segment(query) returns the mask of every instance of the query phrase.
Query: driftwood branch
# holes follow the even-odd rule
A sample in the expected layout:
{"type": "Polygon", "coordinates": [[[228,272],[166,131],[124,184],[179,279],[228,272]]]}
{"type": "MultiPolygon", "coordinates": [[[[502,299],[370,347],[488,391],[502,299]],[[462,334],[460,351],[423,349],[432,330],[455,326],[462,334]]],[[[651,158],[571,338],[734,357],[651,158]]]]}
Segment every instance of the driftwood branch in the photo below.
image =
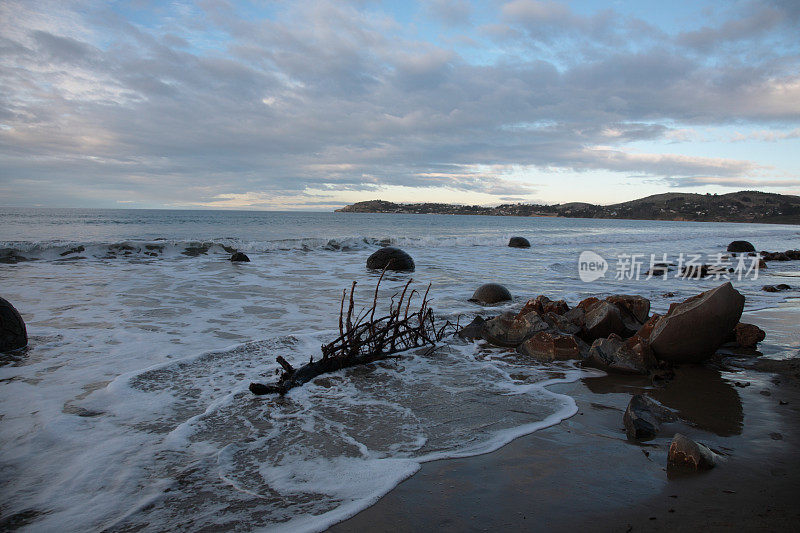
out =
{"type": "Polygon", "coordinates": [[[389,314],[375,319],[379,287],[385,273],[385,268],[376,285],[371,307],[363,309],[354,316],[355,302],[354,292],[357,282],[352,283],[348,299],[347,290],[343,290],[339,316],[339,337],[321,347],[322,357],[315,362],[311,356],[309,363],[296,369],[279,355],[276,360],[284,370],[275,384],[251,383],[249,389],[255,394],[285,393],[292,388],[304,384],[320,374],[336,371],[348,367],[390,358],[396,353],[427,345],[434,349],[437,342],[443,338],[449,328],[458,328],[448,321],[438,329],[435,324],[433,311],[429,306],[428,294],[430,290],[429,284],[418,309],[411,313],[411,301],[417,290],[408,291],[412,279],[406,283],[397,302],[393,301],[397,294],[392,296],[389,314]],[[349,302],[345,310],[345,299],[349,302]]]}

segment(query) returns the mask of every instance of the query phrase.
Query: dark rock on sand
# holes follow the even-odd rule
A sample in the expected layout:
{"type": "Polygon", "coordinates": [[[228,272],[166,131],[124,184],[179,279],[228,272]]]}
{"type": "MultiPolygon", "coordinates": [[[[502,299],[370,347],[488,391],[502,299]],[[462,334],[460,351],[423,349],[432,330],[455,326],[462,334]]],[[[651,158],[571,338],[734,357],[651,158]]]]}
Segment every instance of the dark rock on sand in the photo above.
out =
{"type": "Polygon", "coordinates": [[[667,473],[694,472],[708,470],[714,467],[716,462],[714,453],[705,446],[694,441],[679,433],[676,433],[671,442],[668,454],[667,463],[667,473]]]}
{"type": "Polygon", "coordinates": [[[368,269],[380,270],[384,269],[396,271],[415,271],[415,263],[409,254],[395,247],[385,247],[378,250],[368,257],[366,265],[368,269]]]}
{"type": "Polygon", "coordinates": [[[530,248],[530,243],[526,238],[515,236],[510,238],[508,246],[514,248],[530,248]]]}
{"type": "Polygon", "coordinates": [[[622,336],[626,335],[627,329],[623,321],[619,308],[607,301],[599,301],[590,307],[585,316],[584,330],[583,335],[589,342],[599,338],[607,337],[612,334],[622,336]]]}
{"type": "Polygon", "coordinates": [[[762,291],[769,292],[779,292],[792,289],[789,285],[785,284],[779,284],[777,285],[767,285],[762,287],[762,291]]]}
{"type": "Polygon", "coordinates": [[[249,257],[245,254],[241,252],[236,252],[231,256],[229,260],[232,262],[250,262],[250,261],[249,257]]]}
{"type": "Polygon", "coordinates": [[[595,339],[584,362],[587,366],[592,366],[615,372],[634,374],[647,374],[658,364],[646,341],[634,337],[626,341],[613,333],[607,338],[595,339]]]}
{"type": "Polygon", "coordinates": [[[481,337],[488,342],[496,346],[507,347],[516,347],[533,335],[548,328],[548,324],[536,313],[530,313],[521,317],[517,316],[512,313],[506,313],[486,321],[482,326],[481,337]]]}
{"type": "Polygon", "coordinates": [[[633,396],[627,407],[623,417],[627,437],[631,440],[648,440],[654,438],[659,432],[661,423],[675,420],[676,418],[673,412],[654,400],[641,394],[638,394],[633,396]]]}
{"type": "Polygon", "coordinates": [[[20,314],[12,304],[3,298],[0,298],[0,352],[9,351],[25,347],[28,341],[27,333],[25,324],[20,314]]]}
{"type": "Polygon", "coordinates": [[[730,243],[727,248],[727,252],[739,253],[754,252],[755,250],[754,246],[750,242],[742,240],[738,240],[730,243]]]}
{"type": "Polygon", "coordinates": [[[472,322],[460,329],[457,334],[462,338],[472,340],[482,338],[482,334],[483,326],[486,321],[483,317],[477,316],[472,322]]]}
{"type": "Polygon", "coordinates": [[[511,300],[512,298],[511,294],[505,286],[495,283],[486,283],[488,284],[481,285],[474,293],[470,300],[471,301],[483,304],[493,304],[511,300]]]}
{"type": "Polygon", "coordinates": [[[701,363],[713,355],[739,321],[743,309],[745,298],[728,282],[720,286],[690,298],[679,304],[673,304],[667,314],[656,323],[650,336],[650,345],[656,357],[662,360],[677,363],[701,363]]]}
{"type": "Polygon", "coordinates": [[[580,339],[573,335],[544,331],[540,331],[524,341],[518,348],[518,352],[531,357],[542,362],[551,362],[557,360],[583,359],[588,352],[589,346],[580,339]]]}
{"type": "Polygon", "coordinates": [[[756,348],[757,344],[765,339],[766,335],[765,331],[753,324],[743,323],[738,323],[734,329],[736,343],[745,348],[756,348]]]}

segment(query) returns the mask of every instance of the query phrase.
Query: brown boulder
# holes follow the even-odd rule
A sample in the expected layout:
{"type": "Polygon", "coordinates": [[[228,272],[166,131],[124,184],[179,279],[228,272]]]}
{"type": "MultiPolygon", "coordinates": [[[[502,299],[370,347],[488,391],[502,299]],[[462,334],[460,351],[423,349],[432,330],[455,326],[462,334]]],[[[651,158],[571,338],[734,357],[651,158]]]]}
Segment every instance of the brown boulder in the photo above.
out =
{"type": "Polygon", "coordinates": [[[745,348],[755,348],[757,344],[765,339],[766,335],[765,331],[755,325],[746,323],[738,323],[734,329],[734,332],[737,344],[745,348]]]}
{"type": "Polygon", "coordinates": [[[655,325],[662,316],[658,314],[653,314],[641,327],[635,334],[634,336],[649,342],[652,331],[655,325]]]}
{"type": "Polygon", "coordinates": [[[561,315],[568,311],[569,307],[564,300],[553,301],[543,295],[539,295],[534,299],[528,300],[519,313],[518,316],[522,316],[528,313],[533,312],[542,315],[551,312],[561,315]]]}
{"type": "Polygon", "coordinates": [[[628,330],[624,323],[619,309],[614,305],[605,301],[599,301],[590,307],[585,316],[584,333],[583,337],[589,340],[593,340],[606,337],[613,333],[619,335],[624,336],[628,330]]]}
{"type": "Polygon", "coordinates": [[[547,332],[548,331],[541,331],[526,340],[518,347],[518,351],[523,354],[534,358],[539,361],[546,362],[550,362],[556,360],[561,360],[582,359],[588,351],[588,345],[578,338],[573,335],[547,332]]]}
{"type": "Polygon", "coordinates": [[[553,312],[546,312],[542,317],[549,325],[553,329],[563,333],[572,334],[576,334],[581,331],[581,327],[575,324],[564,316],[553,312]]]}
{"type": "Polygon", "coordinates": [[[486,321],[483,325],[481,332],[481,337],[488,342],[496,346],[507,347],[515,347],[519,345],[528,338],[538,332],[548,328],[548,324],[536,313],[530,313],[521,317],[516,316],[512,313],[505,313],[501,315],[486,321]]]}
{"type": "Polygon", "coordinates": [[[627,313],[636,320],[640,325],[647,321],[650,310],[650,301],[646,298],[634,295],[611,295],[604,300],[618,307],[623,313],[627,313]]]}
{"type": "Polygon", "coordinates": [[[671,306],[669,312],[656,323],[650,336],[650,346],[658,359],[679,363],[685,362],[700,363],[712,356],[739,321],[743,309],[745,298],[728,282],[720,286],[690,298],[679,304],[671,306]]]}
{"type": "Polygon", "coordinates": [[[599,298],[593,297],[588,297],[577,304],[577,306],[587,312],[596,304],[600,302],[599,298]]]}
{"type": "Polygon", "coordinates": [[[667,473],[694,472],[708,470],[714,467],[716,462],[714,453],[705,446],[694,441],[679,433],[676,433],[671,442],[669,449],[667,461],[667,473]]]}
{"type": "Polygon", "coordinates": [[[563,318],[567,319],[572,323],[580,328],[583,328],[585,323],[585,315],[586,313],[584,309],[580,307],[576,307],[563,314],[563,318]]]}
{"type": "Polygon", "coordinates": [[[638,374],[647,374],[658,364],[655,359],[646,341],[634,337],[626,341],[613,333],[609,337],[595,340],[588,353],[585,364],[615,372],[638,374]]]}

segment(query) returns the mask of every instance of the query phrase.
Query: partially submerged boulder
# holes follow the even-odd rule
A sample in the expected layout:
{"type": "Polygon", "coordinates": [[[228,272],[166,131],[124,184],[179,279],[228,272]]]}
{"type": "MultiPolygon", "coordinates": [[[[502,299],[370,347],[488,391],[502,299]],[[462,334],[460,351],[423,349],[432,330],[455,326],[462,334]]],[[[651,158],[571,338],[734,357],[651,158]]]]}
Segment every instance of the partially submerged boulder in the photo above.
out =
{"type": "Polygon", "coordinates": [[[415,263],[409,254],[398,248],[392,247],[384,247],[375,252],[367,258],[366,266],[368,269],[381,270],[385,269],[395,271],[415,271],[415,263]]]}
{"type": "Polygon", "coordinates": [[[594,341],[584,362],[588,366],[592,366],[614,372],[633,374],[647,374],[657,366],[657,362],[651,351],[647,342],[636,337],[626,340],[612,333],[608,338],[601,338],[594,341]]]}
{"type": "Polygon", "coordinates": [[[738,240],[730,243],[727,247],[727,252],[740,253],[754,252],[755,250],[754,246],[750,242],[742,240],[738,240]]]}
{"type": "Polygon", "coordinates": [[[483,317],[478,316],[466,326],[458,330],[457,335],[464,339],[473,340],[481,338],[483,326],[486,321],[483,317]]]}
{"type": "Polygon", "coordinates": [[[766,332],[754,324],[742,323],[740,322],[735,326],[734,331],[736,342],[740,346],[744,348],[756,348],[758,343],[764,340],[766,336],[766,332]]]}
{"type": "Polygon", "coordinates": [[[673,412],[654,400],[641,394],[637,394],[632,397],[623,416],[623,422],[625,426],[628,439],[633,440],[648,440],[653,438],[658,434],[662,422],[674,421],[676,418],[673,412]]]}
{"type": "Polygon", "coordinates": [[[486,283],[488,284],[481,285],[474,293],[470,300],[471,301],[483,304],[493,304],[511,300],[512,296],[509,290],[502,285],[495,283],[486,283]]]}
{"type": "Polygon", "coordinates": [[[536,313],[530,313],[521,317],[517,316],[512,313],[505,313],[485,322],[482,327],[481,333],[481,337],[488,342],[496,346],[507,347],[517,347],[527,339],[535,334],[548,328],[548,324],[536,313]]]}
{"type": "Polygon", "coordinates": [[[551,362],[557,360],[565,360],[580,359],[584,358],[588,351],[588,345],[574,335],[544,331],[540,331],[527,339],[518,347],[518,351],[539,361],[546,362],[551,362]]]}
{"type": "Polygon", "coordinates": [[[779,292],[792,289],[789,285],[785,284],[779,284],[777,285],[767,285],[762,287],[762,291],[769,292],[779,292]]]}
{"type": "Polygon", "coordinates": [[[539,295],[534,299],[528,300],[519,313],[520,316],[530,312],[534,312],[542,316],[550,312],[560,315],[566,313],[569,309],[568,304],[563,300],[553,301],[545,295],[539,295]]]}
{"type": "Polygon", "coordinates": [[[0,352],[4,352],[19,349],[25,347],[28,342],[26,327],[22,317],[13,305],[5,299],[0,298],[0,352]]]}
{"type": "Polygon", "coordinates": [[[705,446],[694,441],[682,434],[676,433],[671,442],[669,449],[667,461],[667,469],[668,473],[688,473],[708,470],[714,467],[716,463],[715,454],[705,446]]]}
{"type": "Polygon", "coordinates": [[[662,360],[677,363],[701,363],[713,355],[739,321],[743,309],[745,298],[728,282],[720,286],[690,298],[679,304],[672,305],[668,313],[656,323],[650,336],[650,346],[656,357],[662,360]]]}
{"type": "Polygon", "coordinates": [[[530,248],[530,242],[523,237],[515,236],[510,238],[508,246],[514,248],[530,248]]]}
{"type": "Polygon", "coordinates": [[[250,262],[250,260],[248,256],[242,252],[237,252],[233,254],[232,255],[229,260],[232,262],[250,262]]]}

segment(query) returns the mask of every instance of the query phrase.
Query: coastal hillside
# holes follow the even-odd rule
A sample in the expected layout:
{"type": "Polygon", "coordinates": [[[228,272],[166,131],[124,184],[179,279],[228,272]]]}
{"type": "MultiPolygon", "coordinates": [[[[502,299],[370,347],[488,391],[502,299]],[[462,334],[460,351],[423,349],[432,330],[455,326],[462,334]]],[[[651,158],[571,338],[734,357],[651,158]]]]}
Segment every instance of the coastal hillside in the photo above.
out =
{"type": "Polygon", "coordinates": [[[800,224],[800,196],[754,191],[741,191],[727,194],[667,193],[655,195],[631,201],[609,205],[599,205],[576,202],[552,205],[526,204],[505,204],[494,207],[433,203],[402,204],[379,200],[360,202],[335,210],[339,212],[425,214],[456,214],[510,216],[545,216],[583,218],[704,221],[715,222],[743,222],[800,224]]]}

